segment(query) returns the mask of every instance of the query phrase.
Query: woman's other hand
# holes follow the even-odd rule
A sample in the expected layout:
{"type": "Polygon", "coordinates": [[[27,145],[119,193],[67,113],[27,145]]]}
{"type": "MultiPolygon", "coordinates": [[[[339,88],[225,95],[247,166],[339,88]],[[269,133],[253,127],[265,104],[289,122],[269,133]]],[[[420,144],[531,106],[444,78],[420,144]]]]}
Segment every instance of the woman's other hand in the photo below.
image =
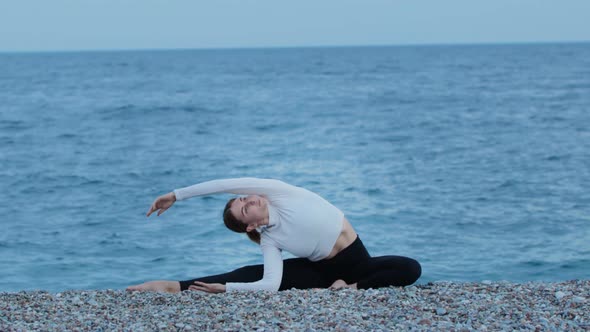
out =
{"type": "Polygon", "coordinates": [[[218,283],[207,283],[196,281],[193,283],[196,285],[190,285],[188,289],[194,291],[202,291],[212,293],[221,293],[226,291],[226,286],[222,284],[218,283]]]}
{"type": "Polygon", "coordinates": [[[161,196],[156,199],[152,204],[147,214],[148,218],[154,211],[159,210],[157,216],[161,215],[164,212],[173,205],[176,200],[176,198],[174,192],[169,193],[161,196]]]}

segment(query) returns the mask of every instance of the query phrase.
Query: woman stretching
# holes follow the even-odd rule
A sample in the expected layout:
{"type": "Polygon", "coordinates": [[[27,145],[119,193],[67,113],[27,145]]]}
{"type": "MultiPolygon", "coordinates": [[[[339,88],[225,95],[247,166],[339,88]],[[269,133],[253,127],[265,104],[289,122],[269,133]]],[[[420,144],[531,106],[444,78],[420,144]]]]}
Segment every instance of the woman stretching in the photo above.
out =
{"type": "Polygon", "coordinates": [[[249,196],[230,199],[226,205],[223,214],[224,223],[230,230],[245,234],[261,247],[264,264],[246,266],[227,273],[183,281],[153,281],[128,287],[127,291],[154,291],[175,293],[186,290],[204,291],[213,293],[248,290],[264,290],[273,291],[290,289],[327,288],[337,289],[345,287],[360,289],[411,285],[421,276],[421,265],[413,259],[400,256],[389,256],[371,257],[353,228],[340,210],[318,195],[308,190],[278,180],[251,178],[238,178],[208,181],[180,189],[158,197],[150,207],[147,216],[159,209],[158,216],[172,206],[175,201],[197,196],[220,193],[230,193],[249,196]],[[282,259],[281,250],[285,250],[300,258],[282,259]]]}

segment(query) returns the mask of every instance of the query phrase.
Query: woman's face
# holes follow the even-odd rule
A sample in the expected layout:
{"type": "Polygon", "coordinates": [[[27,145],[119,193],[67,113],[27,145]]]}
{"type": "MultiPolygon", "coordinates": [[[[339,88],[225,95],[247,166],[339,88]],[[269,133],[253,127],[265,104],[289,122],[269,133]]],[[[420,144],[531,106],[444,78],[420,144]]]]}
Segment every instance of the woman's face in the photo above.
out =
{"type": "Polygon", "coordinates": [[[250,195],[245,197],[239,197],[234,200],[230,209],[235,217],[239,220],[248,225],[252,225],[257,224],[268,217],[268,211],[267,207],[268,201],[262,196],[254,195],[250,195]]]}

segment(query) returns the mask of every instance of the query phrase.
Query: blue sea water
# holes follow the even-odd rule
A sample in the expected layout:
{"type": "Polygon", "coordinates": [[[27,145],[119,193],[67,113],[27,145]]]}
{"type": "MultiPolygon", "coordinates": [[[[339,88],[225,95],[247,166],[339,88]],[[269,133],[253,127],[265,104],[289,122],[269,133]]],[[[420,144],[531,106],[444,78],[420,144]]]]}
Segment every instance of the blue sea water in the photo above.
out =
{"type": "Polygon", "coordinates": [[[519,281],[588,279],[590,267],[590,44],[548,44],[315,48],[38,53],[0,53],[0,291],[88,289],[122,289],[128,285],[156,279],[181,280],[229,271],[244,265],[262,263],[261,252],[246,236],[226,230],[220,213],[229,195],[198,197],[179,202],[159,217],[145,218],[153,199],[174,189],[217,178],[249,176],[275,178],[313,190],[344,211],[372,255],[402,255],[415,258],[424,266],[420,283],[444,280],[467,281],[494,280],[519,281]]]}

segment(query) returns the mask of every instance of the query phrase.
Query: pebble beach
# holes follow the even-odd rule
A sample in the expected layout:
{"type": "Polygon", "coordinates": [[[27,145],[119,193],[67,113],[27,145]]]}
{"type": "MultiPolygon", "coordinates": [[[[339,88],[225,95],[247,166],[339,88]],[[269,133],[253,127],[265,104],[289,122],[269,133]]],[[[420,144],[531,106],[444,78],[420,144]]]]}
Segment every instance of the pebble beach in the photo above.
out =
{"type": "Polygon", "coordinates": [[[44,291],[24,291],[0,294],[0,331],[198,331],[207,330],[230,331],[322,331],[326,330],[347,331],[432,330],[467,331],[525,330],[538,331],[590,330],[590,280],[573,280],[564,282],[538,282],[520,283],[483,281],[475,283],[438,282],[412,286],[362,290],[345,289],[335,290],[326,289],[292,290],[277,292],[244,292],[213,294],[191,291],[178,293],[130,292],[123,290],[72,290],[56,293],[44,291]]]}

